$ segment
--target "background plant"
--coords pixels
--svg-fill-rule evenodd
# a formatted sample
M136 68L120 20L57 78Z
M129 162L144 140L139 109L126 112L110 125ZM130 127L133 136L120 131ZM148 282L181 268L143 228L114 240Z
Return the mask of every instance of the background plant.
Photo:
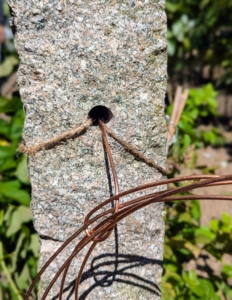
M232 299L232 291L227 279L232 278L232 266L223 262L223 254L227 253L232 254L232 219L228 214L224 213L221 220L212 219L208 227L200 226L201 213L199 201L194 201L177 201L173 204L166 205L165 228L164 267L164 272L162 282L162 300L168 300L177 299L184 300L207 299L218 300L222 297L227 300ZM169 163L174 166L169 176L174 177L178 172L181 165L187 168L196 168L196 163L197 155L195 150L198 148L204 148L209 145L218 146L222 146L226 141L218 129L210 124L207 130L198 127L203 123L213 122L217 116L217 102L216 97L217 93L210 83L197 89L190 89L188 98L177 129L178 135L169 152ZM196 271L186 271L186 267L190 261L206 255L211 255L223 265L220 275L216 276L213 272L208 272L207 278L198 275ZM173 105L169 105L165 112L170 115L172 110ZM215 170L201 170L207 173ZM188 159L186 159L186 151L188 154Z
M31 211L29 207L30 203L30 184L27 172L27 158L25 155L17 156L17 148L21 138L24 119L24 115L20 98L16 96L10 100L0 97L0 112L3 118L0 118L0 175L1 173L0 190L1 203L0 212L0 261L1 279L0 284L2 299L22 299L22 294L28 287L32 278L34 278L37 272L37 263L39 246L38 242L38 238L33 227Z
M211 220L209 227L204 227L200 226L200 210L199 201L183 202L178 201L173 205L167 207L167 214L165 220L166 228L164 255L164 272L162 284L162 299L168 300L177 299L186 300L205 299L220 300L222 296L227 300L232 299L232 291L227 281L232 275L232 266L223 262L223 253L232 253L232 219L228 214L224 213L221 220ZM200 276L194 270L186 272L185 267L190 260L197 259L201 254L209 253L217 259L222 261L223 265L220 277L212 273L208 273L207 278Z
M226 140L220 132L217 127L213 126L213 122L216 122L218 116L217 109L218 103L216 97L217 93L212 84L208 84L198 88L193 88L189 90L189 95L179 122L175 139L175 142L170 149L169 154L169 162L175 162L175 165L185 164L185 166L189 168L195 166L196 158L196 149L200 148L204 148L209 145L218 146L222 146L225 144ZM167 115L171 115L173 104L167 106L166 113ZM191 154L192 159L188 161L188 166L185 157L185 153ZM206 124L210 125L204 128L200 125ZM175 173L178 170L174 170Z
M232 0L205 0L201 1L195 0L166 0L166 8L168 19L168 43L169 65L169 77L174 78L180 83L186 82L190 84L198 85L205 81L203 74L204 67L208 67L208 75L207 82L213 82L218 88L219 86L231 91L232 73L232 60L231 62L232 46L231 40L232 34L231 26L232 20ZM220 67L220 76L214 72L215 66Z

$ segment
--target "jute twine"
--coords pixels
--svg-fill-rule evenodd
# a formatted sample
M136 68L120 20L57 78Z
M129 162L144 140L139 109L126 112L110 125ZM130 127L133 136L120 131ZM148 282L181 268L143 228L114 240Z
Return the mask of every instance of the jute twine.
M23 143L22 142L19 146L19 150L21 153L25 153L31 155L33 155L38 152L42 150L49 149L54 147L59 144L63 141L65 141L69 139L77 137L84 133L92 124L92 120L91 119L87 119L89 120L84 124L79 127L66 132L46 142L42 142L34 146L28 147Z
M67 141L68 139L75 138L85 133L88 129L93 123L93 119L88 119L87 122L79 127L66 132L46 142L43 142L38 144L34 146L28 147L23 143L22 142L19 146L19 150L21 153L25 153L31 155L33 155L42 150L44 150L52 148L59 144L63 141ZM156 169L165 176L167 174L165 169L161 167L152 160L137 150L135 145L129 143L121 139L115 132L110 129L104 124L105 125L103 125L107 133L115 140L127 151L136 157L140 159Z

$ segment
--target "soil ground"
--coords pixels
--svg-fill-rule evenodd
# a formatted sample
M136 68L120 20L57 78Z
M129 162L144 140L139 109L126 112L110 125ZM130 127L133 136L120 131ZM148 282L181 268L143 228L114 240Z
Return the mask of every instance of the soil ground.
M227 142L225 147L217 148L210 147L210 146L205 149L201 149L197 151L198 155L197 166L205 166L209 168L215 168L215 174L221 175L225 175L232 174L232 132L223 131L223 135L227 137ZM225 212L231 216L232 216L232 202L228 201L215 200L213 201L201 200L201 213L202 211L201 225L205 226L209 225L209 221L214 218L221 218L222 213ZM232 195L232 185L226 186L219 186L210 188L203 188L195 191L196 194L213 195Z
M223 130L220 130L227 140L226 145L220 148L216 148L209 146L205 149L198 149L197 152L198 159L196 165L198 167L213 168L215 173L219 175L225 175L232 174L232 130L231 132ZM201 200L201 226L208 226L211 219L215 218L220 219L223 212L225 212L231 216L232 216L232 202L228 201L218 200L207 201ZM232 195L232 184L227 186L219 186L208 188L203 188L193 191L194 194L205 195ZM201 174L200 170L196 168L197 169L181 169L179 176Z

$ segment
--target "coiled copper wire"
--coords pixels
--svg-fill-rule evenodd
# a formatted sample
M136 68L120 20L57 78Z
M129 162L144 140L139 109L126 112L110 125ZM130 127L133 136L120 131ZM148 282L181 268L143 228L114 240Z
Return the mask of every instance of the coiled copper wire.
M50 264L61 252L68 245L78 236L84 231L86 235L77 245L70 256L68 257L49 284L42 297L41 300L45 300L51 289L58 278L63 271L59 294L59 300L62 300L63 290L67 273L74 257L86 246L90 243L92 243L83 261L76 280L75 287L75 300L78 300L78 290L81 277L86 263L91 253L97 244L108 238L112 232L115 225L120 221L132 213L152 203L163 202L168 202L176 200L182 200L180 201L197 199L212 200L232 200L232 196L196 195L173 196L173 195L204 187L209 187L219 185L227 185L232 184L232 175L219 176L217 175L198 175L186 176L154 182L142 185L120 193L117 175L106 133L105 124L99 120L99 126L102 133L103 141L110 164L114 182L115 191L115 195L102 203L89 212L84 221L84 225L69 238L67 240L50 258L41 269L29 289L24 300L28 300L35 285ZM120 204L120 198L145 189L173 183L178 183L184 181L194 181L194 183L179 187L172 188L168 190L151 193L128 201L126 203ZM114 203L114 207L105 210L94 217L92 217L96 212L112 202ZM106 217L104 220L99 222L93 229L89 231L89 226L102 218L102 217Z

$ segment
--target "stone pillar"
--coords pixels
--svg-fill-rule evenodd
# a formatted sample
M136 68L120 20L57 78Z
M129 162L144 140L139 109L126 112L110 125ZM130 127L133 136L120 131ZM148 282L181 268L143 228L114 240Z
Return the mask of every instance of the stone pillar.
M95 106L102 105L110 109L114 116L107 125L122 138L136 145L138 149L165 169L166 155L166 124L164 116L164 102L167 75L166 56L166 21L164 0L71 0L64 4L59 0L8 0L12 15L12 24L15 35L15 43L21 62L18 74L18 81L26 116L23 138L27 146L31 146L54 137L86 122L89 111ZM84 135L48 150L41 151L29 158L29 170L32 187L32 201L31 206L34 216L34 224L40 238L40 267L44 264L54 251L83 224L84 218L89 211L111 195L113 184L107 171L100 128L93 125ZM164 227L161 204L154 204L137 212L120 222L110 238L96 247L87 264L80 288L80 299L143 299L151 300L160 299L160 286L162 266ZM109 138L118 175L121 191L149 182L162 179L162 175L151 167L136 159L111 138ZM71 253L76 241L58 257L43 276L40 285L40 297L57 270ZM68 274L64 299L72 299L72 283L77 275L80 264L86 252L82 251L73 263ZM57 299L59 280L50 293L48 299Z

